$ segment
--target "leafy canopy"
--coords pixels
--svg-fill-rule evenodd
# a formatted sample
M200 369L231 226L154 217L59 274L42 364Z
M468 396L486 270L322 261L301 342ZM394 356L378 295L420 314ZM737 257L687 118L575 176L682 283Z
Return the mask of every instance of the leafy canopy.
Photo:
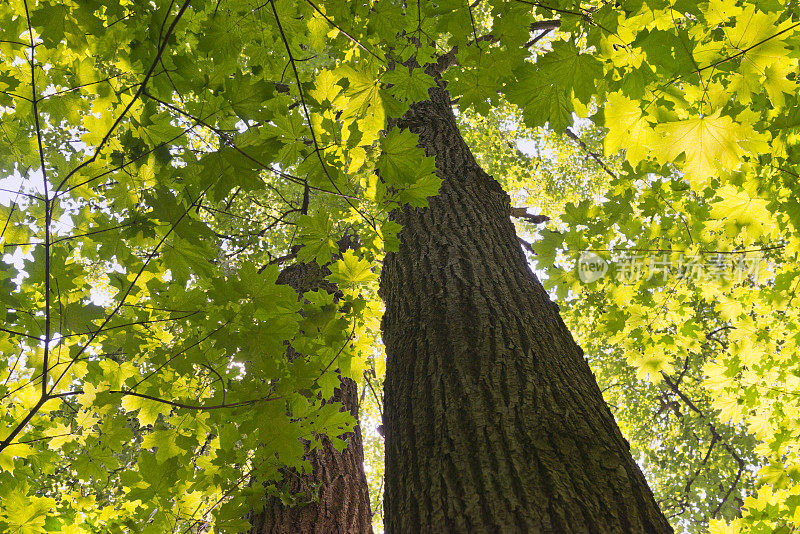
M564 299L564 315L583 341L609 398L644 459L649 478L676 525L719 532L791 530L800 504L797 314L793 302L798 275L798 19L796 3L680 0L454 2L231 0L80 2L13 0L0 5L0 159L3 260L0 264L0 403L0 529L23 532L244 530L243 514L263 501L264 491L292 500L279 486L284 467L306 469L303 444L321 433L339 435L354 423L336 404L320 405L338 383L335 368L356 379L366 370L381 379L382 357L374 348L380 307L373 287L383 253L397 249L399 227L387 215L398 206L423 207L441 183L413 135L388 126L437 81L421 70L401 66L454 58L443 76L477 154L523 202L548 192L552 223L538 234L536 258L550 288ZM591 286L581 283L572 267L578 253L591 249L601 254L656 251L674 263L687 256L760 254L759 267L740 280L725 276L699 284L673 271L638 281L610 275ZM290 287L276 283L281 267L296 261L326 264L342 296L309 290L300 301ZM496 147L510 121L538 152L535 158ZM339 238L355 233L361 246L339 257ZM655 401L666 407L656 414L663 441L647 433ZM286 358L287 342L302 357ZM737 502L756 483L758 491Z

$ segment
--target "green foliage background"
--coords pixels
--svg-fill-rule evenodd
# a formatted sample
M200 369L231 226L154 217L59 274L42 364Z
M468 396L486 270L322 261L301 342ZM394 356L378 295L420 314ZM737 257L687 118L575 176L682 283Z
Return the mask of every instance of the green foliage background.
M387 127L436 82L427 73L400 65L453 57L456 63L444 73L466 137L483 166L506 186L517 205L536 207L552 219L543 227L520 222L521 237L534 243L532 258L583 348L666 514L679 529L716 532L792 532L800 522L800 426L797 292L800 207L798 203L798 14L797 2L716 0L699 4L687 0L399 2L201 0L116 2L11 0L0 6L0 228L4 256L0 266L0 421L0 529L13 532L140 532L243 531L245 514L269 493L293 502L280 483L285 467L304 469L303 447L321 433L338 436L355 422L335 404L320 405L338 383L334 368L379 392L384 366L378 341L381 306L375 288L382 255L398 247L398 227L387 214L401 204L423 207L440 183L412 134ZM589 285L578 280L575 263L588 250L617 265L621 254L643 254L675 267L689 257L758 260L756 269L739 278L730 268L702 282L675 268L637 279L610 274ZM324 292L307 292L301 304L291 288L275 284L281 266L294 261L326 263L344 296L337 302ZM373 481L380 479L378 438L366 439ZM358 250L333 258L344 234L358 236ZM304 357L286 359L287 342Z

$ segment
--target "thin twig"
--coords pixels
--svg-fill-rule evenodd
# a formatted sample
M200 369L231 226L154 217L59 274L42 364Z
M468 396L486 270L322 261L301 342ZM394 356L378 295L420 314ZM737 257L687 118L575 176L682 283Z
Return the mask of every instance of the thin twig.
M314 151L326 176L336 191L343 194L331 176L325 163L314 129L305 99L304 93L294 57L291 51L290 46L274 4L274 0L270 0L270 4L273 12L280 35L289 58L297 85L302 107L311 135L315 149ZM374 222L346 197L345 198L347 203L370 225L373 230L378 231Z

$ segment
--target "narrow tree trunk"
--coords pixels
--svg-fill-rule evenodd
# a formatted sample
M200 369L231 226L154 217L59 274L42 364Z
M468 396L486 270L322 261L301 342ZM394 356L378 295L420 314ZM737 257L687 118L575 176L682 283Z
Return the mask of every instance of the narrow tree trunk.
M415 104L397 124L420 134L420 144L436 161L437 172L444 181L439 195L424 209L407 208L395 214L402 226L400 251L386 256L380 288L386 305L382 331L387 353L384 420L386 451L385 522L387 533L448 532L481 533L530 532L671 532L605 402L581 351L525 260L510 219L509 197L494 179L480 169L459 133L447 91L437 88L430 90L431 100Z
M292 493L311 492L318 485L317 500L308 504L295 506L286 506L278 499L268 496L265 510L251 517L252 534L372 534L372 517L366 477L363 462L363 446L360 428L357 424L353 432L339 437L348 441L347 447L340 454L325 435L321 439L321 447L307 455L313 471L302 476L294 472L288 472L285 481ZM337 287L324 278L330 272L314 263L308 264L301 263L285 268L278 278L278 283L288 284L301 295L309 290L324 289L330 293L337 293ZM341 402L358 421L359 404L356 384L352 379L341 377L341 386L335 390L333 398L328 402ZM288 353L289 358L298 357L290 346Z
M279 499L269 497L264 511L253 518L251 534L361 534L372 533L370 505L366 478L363 467L363 451L360 429L356 427L355 432L341 437L348 440L348 447L340 454L325 436L321 448L307 455L314 471L308 475L286 474L293 492L306 491L319 484L318 501L298 506L284 506ZM341 389L337 389L332 401L341 401L357 419L358 415L357 387L353 380L343 377Z

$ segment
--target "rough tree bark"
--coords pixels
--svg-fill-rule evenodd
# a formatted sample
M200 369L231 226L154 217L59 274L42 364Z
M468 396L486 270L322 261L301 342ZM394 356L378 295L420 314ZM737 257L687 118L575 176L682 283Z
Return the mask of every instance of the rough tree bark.
M526 261L509 218L509 198L496 181L479 167L459 133L448 93L441 87L429 90L430 100L415 104L396 125L420 134L420 145L435 159L438 175L444 180L439 195L424 209L406 208L394 214L402 225L400 252L388 254L382 271L381 290L386 306L382 331L387 353L384 423L386 449L385 522L387 533L436 532L494 533L511 532L671 532L605 402L582 353Z
M263 512L251 515L252 534L372 534L372 517L366 477L363 464L363 446L360 428L357 424L353 432L339 437L348 441L347 446L341 454L333 446L327 436L321 436L321 447L306 456L312 467L312 472L302 476L294 472L287 473L285 481L292 493L306 492L319 485L317 501L297 506L285 506L279 499L269 496ZM299 263L285 268L278 277L277 283L290 285L300 295L310 290L323 289L334 295L338 292L337 287L324 278L330 272L314 263ZM359 402L356 382L351 379L341 376L341 387L335 390L332 402L341 402L358 421ZM290 346L287 355L290 359L297 356Z

